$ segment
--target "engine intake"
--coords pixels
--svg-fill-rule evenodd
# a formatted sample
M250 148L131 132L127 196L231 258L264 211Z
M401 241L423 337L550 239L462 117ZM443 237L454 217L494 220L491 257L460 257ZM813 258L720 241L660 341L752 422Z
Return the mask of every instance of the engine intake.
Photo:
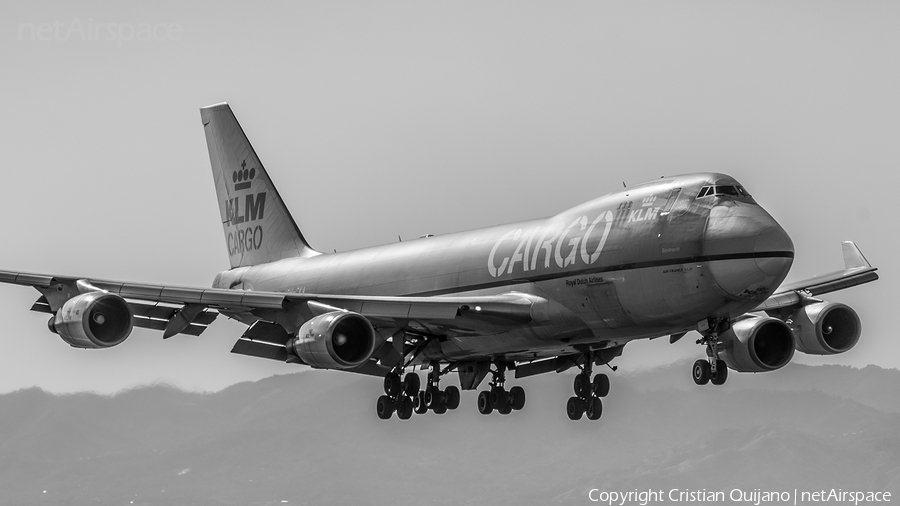
M130 334L133 328L131 307L121 296L104 292L90 292L73 297L66 301L56 314L48 323L50 330L56 333L69 345L80 348L108 348L122 343Z
M375 351L377 336L371 324L364 316L357 313L342 311L335 311L312 318L301 326L296 337L288 341L288 348L306 363L313 367L329 369L351 369L366 363Z
M794 338L790 327L784 322L776 318L766 317L752 317L735 322L727 332L721 334L720 338L723 342L723 347L720 351L720 356L731 369L740 372L766 372L781 368L791 360L794 352Z
M846 352L855 346L861 336L861 322L857 313L847 305L840 303L817 302L798 309L790 318L790 324L794 333L795 343L797 350L807 354L828 355Z

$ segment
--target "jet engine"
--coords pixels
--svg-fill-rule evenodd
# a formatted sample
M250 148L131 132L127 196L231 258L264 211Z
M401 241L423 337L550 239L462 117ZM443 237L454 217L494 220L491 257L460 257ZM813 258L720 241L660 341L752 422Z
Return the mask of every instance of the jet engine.
M123 342L130 334L133 328L131 307L121 296L104 292L90 292L69 298L49 321L48 326L51 331L58 334L67 344L79 348L105 348L115 346Z
M729 368L739 372L766 372L781 368L791 360L794 352L794 337L790 327L784 322L776 318L766 317L752 317L736 321L730 329L719 336L723 344L720 349L720 357L725 361Z
M351 369L366 363L375 351L377 336L371 323L363 316L357 313L342 311L335 311L312 318L301 326L296 337L288 342L289 348L303 361L313 367L329 369Z
M861 320L855 311L847 305L840 303L819 302L799 308L790 318L790 325L794 331L795 345L797 350L807 354L826 355L841 353L853 348L858 341L861 334Z

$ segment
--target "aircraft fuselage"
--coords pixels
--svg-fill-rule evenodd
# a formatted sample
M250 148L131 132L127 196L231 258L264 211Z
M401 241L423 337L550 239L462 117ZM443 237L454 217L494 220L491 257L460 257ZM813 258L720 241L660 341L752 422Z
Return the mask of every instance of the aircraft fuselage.
M697 196L704 188L741 188L738 182L724 174L705 173L664 178L617 191L565 211L552 217L344 252L289 259L226 271L215 278L214 287L319 294L418 296L487 295L513 291L535 295L553 302L549 317L502 335L452 338L442 343L440 351L430 350L429 355L458 359L493 352L517 358L516 349L529 350L523 357L556 356L578 343L603 341L608 347L639 338L652 337L689 330L708 317L734 317L753 309L773 293L786 276L793 260L793 242L775 220L741 189L740 193Z

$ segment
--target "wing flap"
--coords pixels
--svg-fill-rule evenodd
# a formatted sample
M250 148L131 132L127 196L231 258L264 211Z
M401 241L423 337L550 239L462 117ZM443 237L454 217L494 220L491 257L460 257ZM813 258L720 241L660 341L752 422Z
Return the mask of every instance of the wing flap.
M233 353L262 358L277 360L284 362L288 357L287 352L283 345L277 346L273 344L260 341L253 341L241 338L237 340L231 351Z

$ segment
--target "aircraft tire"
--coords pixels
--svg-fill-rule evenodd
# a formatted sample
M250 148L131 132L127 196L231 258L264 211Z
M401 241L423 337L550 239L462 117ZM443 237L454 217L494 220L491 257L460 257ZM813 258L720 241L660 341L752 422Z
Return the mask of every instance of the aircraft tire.
M428 411L428 407L425 401L425 391L419 391L416 395L414 402L414 410L416 414L423 414Z
M710 374L710 382L714 385L722 385L726 382L728 374L728 368L726 364L723 360L717 360L716 366L717 370L715 375Z
M513 410L511 406L507 403L506 405L502 407L497 410L501 415L506 415L510 414Z
M405 395L402 395L399 400L397 408L397 413L398 417L402 420L408 420L412 416L413 412L413 400L409 397Z
M418 374L412 373L407 373L402 382L402 389L405 394L409 396L416 396L420 388L420 379Z
M567 402L566 409L566 413L570 420L576 421L581 419L585 411L584 401L578 397L570 397Z
M384 379L384 392L388 397L394 398L400 393L401 389L401 380L399 374L391 372L387 374Z
M499 410L504 407L508 404L509 397L508 393L504 388L500 387L496 387L491 389L490 394L490 401L493 408Z
M478 410L481 414L485 415L489 415L493 411L493 407L491 403L491 396L489 391L480 391L477 400L477 404Z
M592 397L586 401L587 403L586 415L589 420L598 420L602 415L602 400L598 397Z
M383 420L389 419L392 415L394 411L394 403L392 399L386 395L383 395L378 398L376 405L376 412L379 418Z
M573 384L575 395L582 398L588 396L591 388L590 375L585 373L579 373L575 378Z
M520 386L515 386L510 389L509 394L509 403L513 410L520 410L524 408L526 398L525 395L525 390Z
M710 371L711 369L708 361L703 359L699 359L694 362L692 369L692 375L694 382L698 385L704 385L708 383L710 379Z
M593 394L597 397L605 397L608 395L610 388L610 384L609 377L605 374L598 374L593 378L592 388Z
M426 388L425 393L425 400L428 407L433 409L435 407L439 404L442 396L441 390L436 386L433 385Z
M432 411L436 414L442 414L446 413L448 409L445 403L443 402L439 402L434 406L431 407Z
M445 388L444 392L446 400L446 407L450 410L454 410L458 408L460 401L460 393L459 389L455 386L452 385Z

